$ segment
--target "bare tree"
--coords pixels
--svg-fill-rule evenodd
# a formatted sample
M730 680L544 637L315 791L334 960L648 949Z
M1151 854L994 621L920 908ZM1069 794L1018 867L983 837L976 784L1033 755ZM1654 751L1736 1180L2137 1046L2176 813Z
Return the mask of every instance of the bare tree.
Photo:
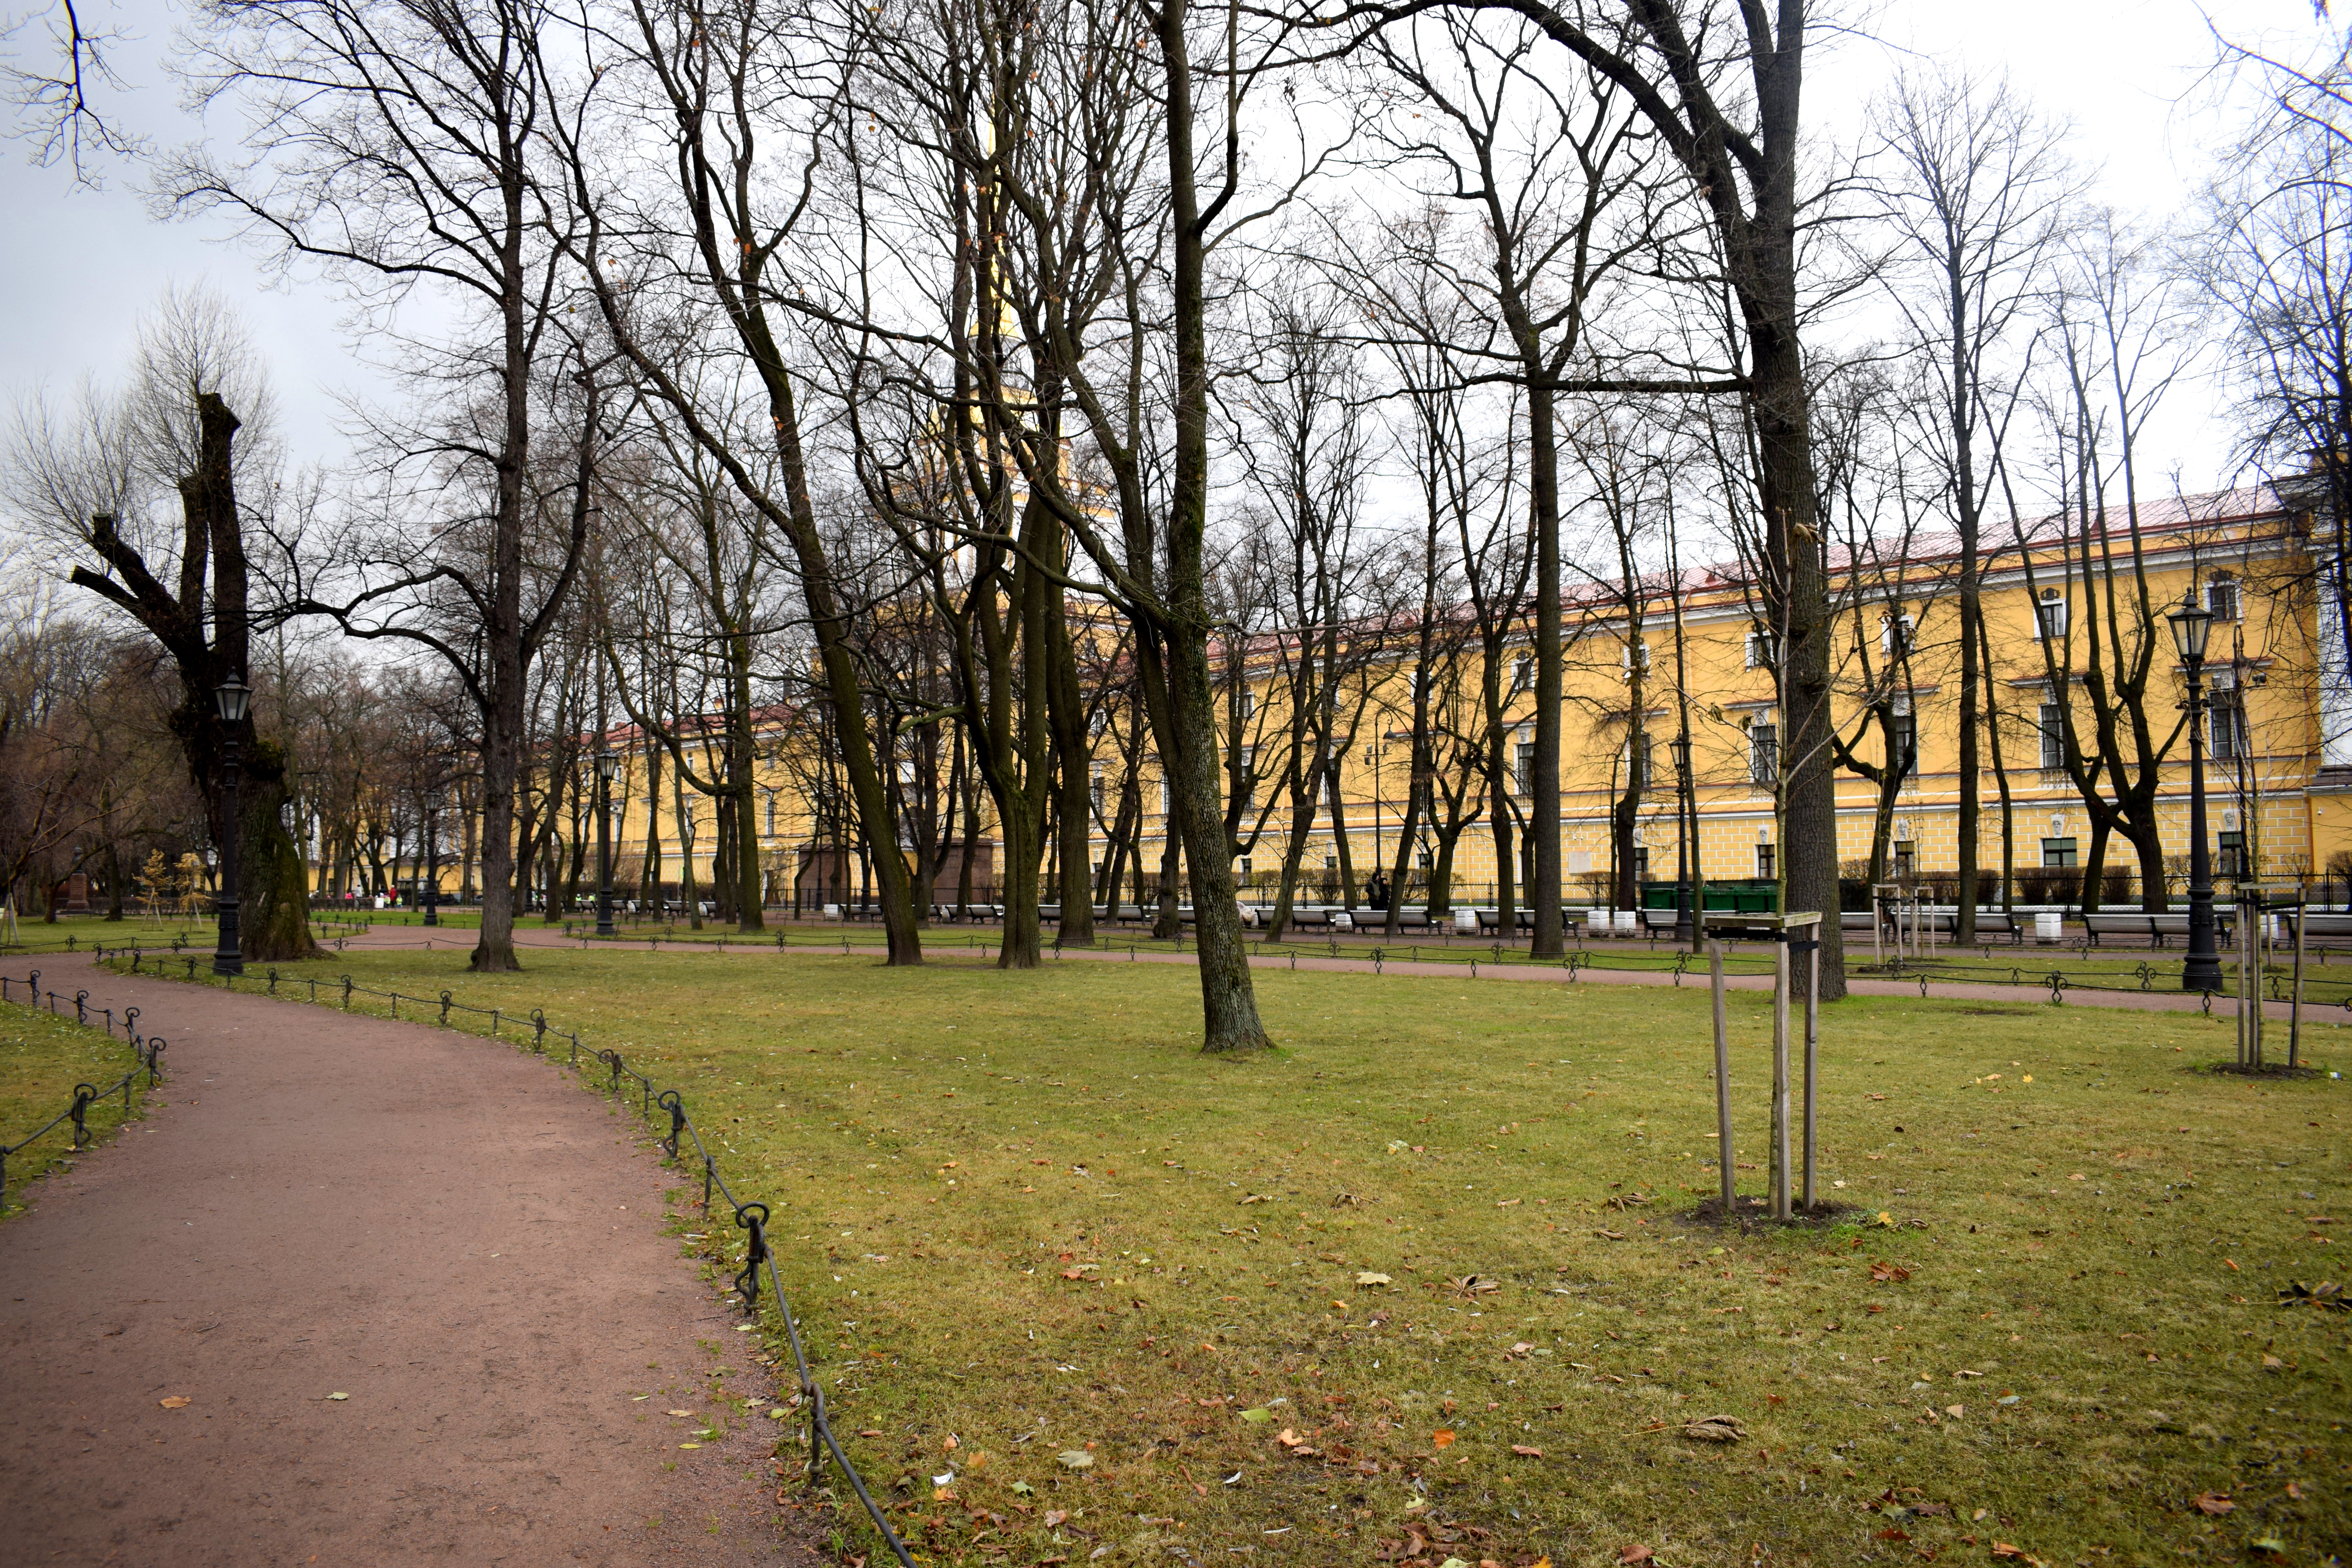
M2073 183L2058 147L2062 129L2049 124L2001 81L1987 82L1944 69L1903 74L1877 111L1877 136L1891 171L1879 185L1883 218L1899 237L1906 262L1883 272L1909 331L1905 349L1932 395L1920 421L1918 449L1957 533L1958 552L1958 857L1955 942L1963 947L1973 942L1978 890L1985 668L1980 664L1983 521L2031 354L2032 302L2047 284L2044 269ZM1873 879L1883 875L1883 855L1874 850Z
M513 970L516 787L523 761L530 666L561 615L587 538L592 477L601 444L600 352L564 331L567 213L549 198L550 128L565 110L537 51L559 22L541 0L214 0L202 10L184 69L203 103L232 106L249 128L242 163L190 153L166 170L162 186L178 209L224 212L282 259L322 265L368 306L386 310L421 289L467 320L435 346L411 342L405 365L433 389L416 418L384 431L387 472L421 476L422 485L394 496L386 527L354 527L300 609L331 616L351 635L427 650L446 661L480 710L482 915L473 969ZM561 421L570 437L542 455L535 445L545 422ZM428 510L432 497L456 508L429 524L406 511Z

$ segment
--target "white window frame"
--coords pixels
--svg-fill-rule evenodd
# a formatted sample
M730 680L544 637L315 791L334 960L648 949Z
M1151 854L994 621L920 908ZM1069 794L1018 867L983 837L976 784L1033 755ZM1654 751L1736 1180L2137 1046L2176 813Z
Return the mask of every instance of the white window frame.
M2034 604L2038 639L2045 641L2060 640L2066 637L2070 623L2070 607L2067 599L2055 587L2040 590Z

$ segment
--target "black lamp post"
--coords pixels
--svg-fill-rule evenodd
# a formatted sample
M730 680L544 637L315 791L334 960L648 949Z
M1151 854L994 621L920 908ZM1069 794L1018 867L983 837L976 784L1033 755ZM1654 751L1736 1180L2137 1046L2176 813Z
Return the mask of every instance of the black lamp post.
M422 894L423 913L421 924L429 927L438 926L437 906L438 900L437 818L443 801L445 779L437 765L429 775L425 805L426 862L426 873Z
M613 916L611 833L611 786L620 761L617 753L606 746L595 754L594 764L599 782L598 840L599 879L597 900L597 935L606 937L616 935Z
M1675 939L1677 944L1692 941L1694 927L1689 871L1689 848L1685 806L1689 792L1689 742L1686 735L1680 732L1667 742L1675 778L1676 855L1676 921Z
M2189 716L2190 773L2189 922L2188 950L2183 971L2183 990L2194 993L2220 991L2224 984L2217 947L2205 789L2202 721L2205 703L2200 689L2200 677L2212 616L2198 603L2193 584L2185 594L2181 605L2167 616L2185 668L2188 693L2184 707Z
M232 976L243 973L237 878L240 827L237 798L240 770L240 731L248 713L250 689L234 672L215 689L216 710L223 727L223 774L220 886L216 903L218 931L212 969L216 975Z

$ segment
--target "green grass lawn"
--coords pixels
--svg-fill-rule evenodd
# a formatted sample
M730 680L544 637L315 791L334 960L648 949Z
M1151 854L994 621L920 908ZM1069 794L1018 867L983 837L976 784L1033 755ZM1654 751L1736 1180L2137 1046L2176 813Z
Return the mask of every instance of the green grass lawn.
M2044 1563L2238 1561L2273 1542L2285 1563L2350 1553L2352 1315L2273 1303L2292 1281L2337 1279L2352 1195L2342 1081L2252 1081L2198 1069L2231 1053L2223 1018L1870 998L1824 1015L1821 1190L1853 1209L1843 1223L1804 1233L1720 1235L1685 1217L1716 1184L1705 993L1277 972L1257 977L1278 1055L1234 1062L1198 1055L1195 978L1176 967L1069 963L1019 975L957 961L892 972L870 958L597 952L534 952L523 974L467 976L462 953L357 953L284 970L529 1011L682 1089L740 1191L772 1202L780 1260L845 1442L920 1555L936 1563L1232 1562L1611 1563L1638 1543L1669 1564L1898 1562L2009 1546ZM1731 995L1741 1185L1760 1192L1769 1018L1763 996ZM683 1243L731 1272L735 1233L694 1213L698 1182L673 1205ZM2345 1037L2323 1026L2307 1042L2323 1069L2346 1065ZM1732 1415L1737 1441L1696 1441L1680 1423Z
M137 1054L121 1037L11 1002L0 1005L0 1145L14 1149L44 1124L70 1107L79 1082L101 1089L117 1082L136 1065ZM71 1122L68 1121L7 1158L5 1193L0 1193L0 1215L20 1212L26 1202L26 1184L73 1159ZM125 1121L124 1100L120 1094L92 1102L85 1123L99 1141ZM143 1099L144 1082L133 1088L131 1103L134 1113Z

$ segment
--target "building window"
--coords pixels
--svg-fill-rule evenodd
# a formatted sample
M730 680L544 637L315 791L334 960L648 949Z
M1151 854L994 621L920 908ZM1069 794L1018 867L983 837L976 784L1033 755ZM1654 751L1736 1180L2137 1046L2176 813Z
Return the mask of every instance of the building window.
M1646 673L1650 668L1650 651L1645 641L1629 645L1621 649L1621 667L1626 673L1628 679L1634 669Z
M2245 876L2245 837L2242 831L2223 831L2218 835L2215 875L2235 880Z
M1433 858L1431 853L1426 851L1421 851L1416 854L1416 863L1419 868L1426 870L1432 868L1433 865Z
M1914 773L1916 763L1916 716L1908 711L1891 716L1888 763L1898 780Z
M2047 588L2040 591L2035 607L2039 634L2044 640L2054 640L2065 637L2068 627L2068 605L2056 588Z
M1749 724L1749 760L1751 782L1757 784L1769 786L1778 783L1778 766L1777 725L1759 719Z
M2206 606L2215 621L2234 622L2240 618L2240 585L2234 578L2225 573L2210 579L2206 588Z
M2246 716L2235 700L2236 693L2225 689L2215 692L2210 708L2211 752L2216 761L2231 761L2248 754Z
M2043 770L2053 771L2064 767L2063 742L2063 717L2060 705L2045 701L2040 708L2038 727L2039 731L2040 765Z
M1755 846L1757 879L1777 879L1776 860L1776 846L1769 842L1761 842Z
M1337 855L1326 855L1324 858L1324 867L1327 870L1337 868Z
M765 836L772 837L776 835L776 795L774 791L767 792L765 799Z
M2072 837L2044 837L2042 842L2043 868L2071 868L2078 865L2077 840Z
M1881 640L1883 652L1891 657L1900 657L1909 652L1914 645L1915 618L1912 615L1891 612L1881 618Z
M1103 763L1095 763L1091 765L1089 786L1091 809L1098 817L1104 813L1106 799L1106 777Z
M1164 777L1158 782L1158 814L1163 820L1171 816L1171 791L1170 782Z
M1629 782L1634 787L1646 790L1652 785L1654 756L1653 738L1644 731L1637 736L1629 736L1625 748L1621 752L1621 761L1625 766Z
M1256 704L1255 690L1244 686L1238 694L1238 710L1240 718L1245 721L1254 717Z
M1237 879L1245 882L1252 874L1252 857L1243 856L1237 859Z
M1524 796L1530 795L1533 790L1536 753L1536 745L1531 742L1518 742L1516 748L1514 780L1516 794Z
M1532 689L1534 682L1534 661L1532 654L1520 654L1514 657L1510 689L1514 695Z
M1910 840L1896 840L1892 843L1893 876L1897 881L1908 881L1916 878L1916 844Z
M1777 667L1779 660L1778 639L1772 633L1759 626L1747 635L1745 643L1746 652L1745 662L1748 668L1771 668Z
M1649 879L1649 849L1643 846L1635 846L1632 852L1633 879L1637 884Z

